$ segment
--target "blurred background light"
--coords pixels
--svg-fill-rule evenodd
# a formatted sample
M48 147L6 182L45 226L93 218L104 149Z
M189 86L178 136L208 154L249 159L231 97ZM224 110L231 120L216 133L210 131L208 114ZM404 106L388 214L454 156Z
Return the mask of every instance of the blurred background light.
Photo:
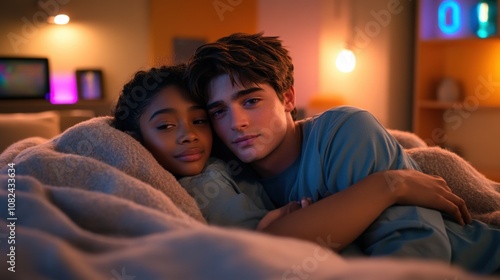
M68 15L63 14L59 14L55 16L51 16L47 18L47 22L53 24L64 25L68 23L70 19Z
M344 73L349 73L353 71L356 65L356 59L355 55L353 51L349 49L343 49L339 54L337 57L336 61L336 65L338 70Z

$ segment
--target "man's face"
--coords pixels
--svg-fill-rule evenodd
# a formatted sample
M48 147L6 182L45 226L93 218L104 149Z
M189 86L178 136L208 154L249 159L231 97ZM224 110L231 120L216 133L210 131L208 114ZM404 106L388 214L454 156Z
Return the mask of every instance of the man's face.
M242 161L248 163L264 159L280 148L287 132L287 115L294 107L294 100L292 88L284 94L284 102L280 101L274 89L269 84L253 84L249 83L243 84L239 82L232 86L229 75L225 74L217 77L210 82L209 89L208 112L216 132L227 147Z

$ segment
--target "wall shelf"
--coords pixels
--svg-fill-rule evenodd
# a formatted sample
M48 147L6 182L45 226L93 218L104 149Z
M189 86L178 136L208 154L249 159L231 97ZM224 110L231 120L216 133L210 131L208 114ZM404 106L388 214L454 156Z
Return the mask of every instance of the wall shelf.
M491 41L500 41L500 36L496 36L485 38L481 38L470 36L472 37L442 39L444 38L436 39L429 39L421 40L418 44L431 45L453 44L466 43L473 43L475 44L488 43Z
M437 9L442 0L418 0L417 29L415 47L415 72L413 118L413 129L415 133L425 140L428 144L442 146L456 151L477 169L491 179L499 180L500 174L500 144L500 86L500 39L499 35L483 39L476 37L467 21L471 17L465 18L465 14L469 14L477 1L467 0L456 0L459 4L464 27L456 34L442 34L437 24ZM454 102L442 102L437 99L437 91L439 83L445 78L454 79L458 83L461 93L460 101Z
M445 102L433 100L418 100L416 106L423 109L435 109L442 110L458 108L464 107L463 101L451 102ZM500 109L500 104L479 104L478 106L477 104L478 109Z

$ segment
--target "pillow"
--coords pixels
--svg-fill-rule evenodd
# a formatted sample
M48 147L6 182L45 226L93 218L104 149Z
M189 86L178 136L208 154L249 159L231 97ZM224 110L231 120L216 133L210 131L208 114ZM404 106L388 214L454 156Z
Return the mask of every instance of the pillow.
M74 125L79 123L90 119L96 117L96 115L94 111L90 110L70 109L72 110L60 110L59 109L58 114L60 117L60 128L61 132L63 132L68 128L74 126Z
M387 130L398 142L404 149L409 149L413 148L426 147L428 146L426 142L417 135L411 132L404 131L393 129L387 129Z
M60 118L57 112L53 111L44 111L46 112L34 113L20 113L0 114L0 133L2 136L0 139L0 152L2 152L10 145L20 140L30 137L40 137L48 139L52 138L60 134Z

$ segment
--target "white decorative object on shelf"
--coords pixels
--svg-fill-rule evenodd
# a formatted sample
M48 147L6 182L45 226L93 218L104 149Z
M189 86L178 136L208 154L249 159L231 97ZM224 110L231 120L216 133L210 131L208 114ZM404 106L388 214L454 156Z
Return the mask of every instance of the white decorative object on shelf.
M445 78L440 81L437 92L437 99L438 101L447 102L454 102L459 101L460 97L460 89L458 84L456 80L449 78Z

